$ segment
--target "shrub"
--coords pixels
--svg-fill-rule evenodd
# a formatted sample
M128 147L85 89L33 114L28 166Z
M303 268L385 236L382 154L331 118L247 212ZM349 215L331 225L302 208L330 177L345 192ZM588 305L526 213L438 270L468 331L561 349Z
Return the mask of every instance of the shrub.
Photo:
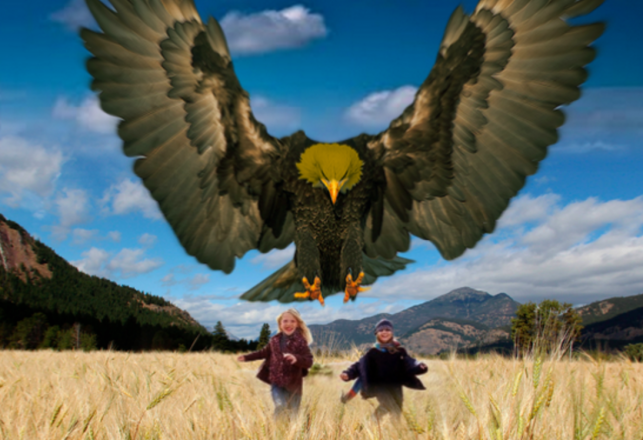
M332 375L333 372L331 368L327 366L320 363L314 363L310 369L309 370L309 375Z
M643 362L643 343L639 343L635 344L630 344L625 347L625 353L631 360L639 362Z

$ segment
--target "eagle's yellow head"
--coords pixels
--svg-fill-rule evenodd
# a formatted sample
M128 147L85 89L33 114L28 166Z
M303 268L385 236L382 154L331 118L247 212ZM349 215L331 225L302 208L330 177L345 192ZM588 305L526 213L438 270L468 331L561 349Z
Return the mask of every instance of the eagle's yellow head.
M300 174L300 179L306 180L315 187L326 187L329 191L332 202L335 203L339 192L345 193L357 184L361 178L363 162L356 151L347 145L335 144L316 144L307 148L302 154L300 160L296 165Z

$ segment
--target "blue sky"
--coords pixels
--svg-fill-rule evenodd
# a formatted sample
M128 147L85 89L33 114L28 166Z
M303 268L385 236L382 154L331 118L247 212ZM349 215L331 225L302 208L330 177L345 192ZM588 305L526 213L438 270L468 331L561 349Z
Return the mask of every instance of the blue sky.
M78 26L95 26L81 0L39 0L4 4L0 27L4 63L0 73L0 213L19 223L80 269L169 299L209 328L220 319L232 334L255 338L263 321L271 323L285 305L240 302L237 297L292 258L292 248L265 255L249 252L230 276L215 272L186 255L156 207L131 171L132 161L120 153L120 141L114 133L116 121L101 111L88 87L90 79L83 66L88 55L77 34ZM339 296L329 299L325 308L310 302L298 306L308 323L325 323L340 318L355 319L383 311L394 312L466 285L493 294L505 292L521 302L553 298L579 304L603 298L643 293L643 174L639 171L643 162L643 29L638 22L643 13L643 2L609 0L594 13L575 22L608 21L607 31L596 43L598 51L581 99L566 109L567 119L558 143L502 217L495 233L484 238L477 247L453 262L444 262L431 244L417 239L406 256L417 261L405 272L379 282L357 302L344 306ZM238 78L251 96L254 113L275 136L285 136L300 128L319 141L336 141L362 132L377 133L411 101L415 89L431 70L448 16L459 3L472 12L476 2L402 0L306 1L195 1L203 19L211 15L220 21L228 37Z

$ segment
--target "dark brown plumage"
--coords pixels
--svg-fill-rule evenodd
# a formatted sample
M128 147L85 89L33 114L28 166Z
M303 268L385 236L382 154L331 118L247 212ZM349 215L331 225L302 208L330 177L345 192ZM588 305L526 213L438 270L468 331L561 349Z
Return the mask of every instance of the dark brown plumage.
M216 270L233 271L235 259L256 248L263 252L296 244L296 259L241 296L248 300L291 302L304 288L303 277L312 284L318 276L324 296L346 289L346 298L354 297L346 277L364 272L363 285L403 268L410 262L396 255L409 249L411 234L434 243L446 260L456 258L493 230L497 219L546 155L548 146L557 141L557 129L565 119L559 107L580 97L579 85L588 77L583 66L594 58L594 50L588 46L603 32L603 24L569 26L564 19L592 11L601 0L480 0L475 13L467 17L459 7L449 20L435 65L417 93L414 102L379 135L361 135L311 154L316 143L300 131L281 140L271 137L251 113L248 96L235 75L223 33L214 19L204 26L191 0L111 0L115 13L97 0L86 0L104 34L84 29L80 34L94 57L86 63L105 111L122 119L118 132L126 155L136 157L135 171L155 199L187 252Z

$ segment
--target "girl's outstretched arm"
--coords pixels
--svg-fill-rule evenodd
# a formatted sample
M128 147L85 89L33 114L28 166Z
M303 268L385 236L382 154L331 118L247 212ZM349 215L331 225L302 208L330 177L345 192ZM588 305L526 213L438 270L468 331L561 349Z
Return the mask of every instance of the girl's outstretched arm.
M243 362L269 358L271 353L270 344L268 343L265 347L260 350L238 357L238 361Z
M360 361L353 363L349 368L344 371L343 371L342 375L346 375L347 379L345 379L341 376L343 380L351 380L355 379L360 376L359 371L359 363Z
M426 373L428 369L427 365L422 362L417 361L417 360L406 353L404 357L404 361L407 372L413 375L418 375Z

